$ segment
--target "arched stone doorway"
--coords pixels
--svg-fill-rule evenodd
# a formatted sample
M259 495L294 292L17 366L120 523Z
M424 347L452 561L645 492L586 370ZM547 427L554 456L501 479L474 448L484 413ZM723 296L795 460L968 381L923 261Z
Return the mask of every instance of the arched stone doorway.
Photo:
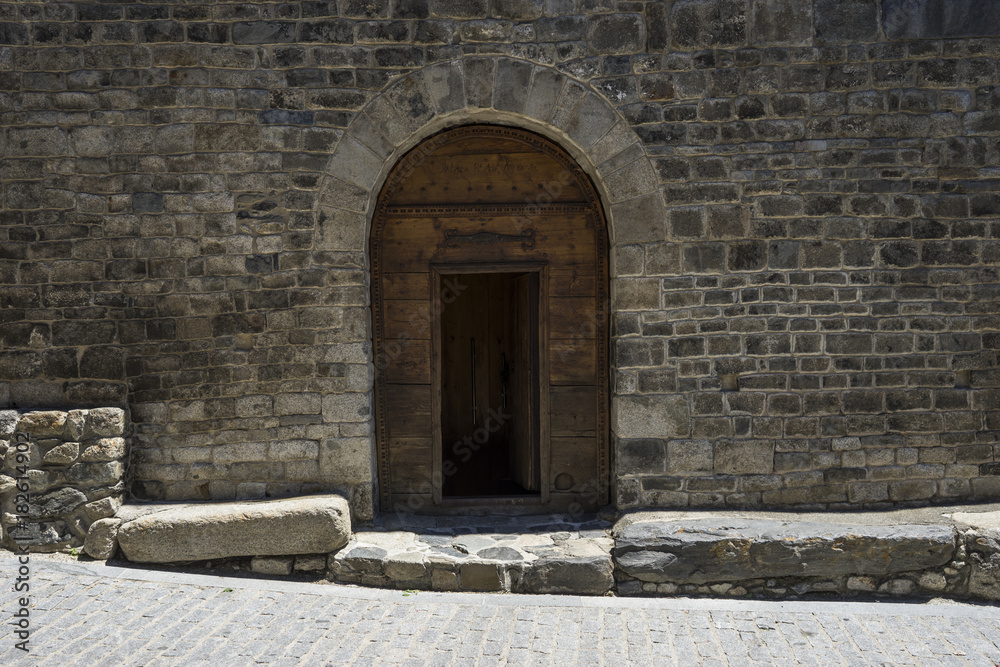
M595 509L608 502L608 236L603 211L593 184L572 158L552 141L526 130L491 125L471 125L448 129L424 141L401 159L389 174L373 214L370 240L376 379L376 423L382 510L463 511L478 507L505 507L520 511Z

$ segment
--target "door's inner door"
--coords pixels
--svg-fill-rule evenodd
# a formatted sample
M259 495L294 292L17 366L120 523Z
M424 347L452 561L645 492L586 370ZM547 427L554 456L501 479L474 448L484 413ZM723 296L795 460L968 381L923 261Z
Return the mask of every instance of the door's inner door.
M540 493L537 378L538 374L538 272L439 275L441 293L452 295L450 302L441 304L439 341L441 346L440 364L442 481L441 492L443 497L513 496Z

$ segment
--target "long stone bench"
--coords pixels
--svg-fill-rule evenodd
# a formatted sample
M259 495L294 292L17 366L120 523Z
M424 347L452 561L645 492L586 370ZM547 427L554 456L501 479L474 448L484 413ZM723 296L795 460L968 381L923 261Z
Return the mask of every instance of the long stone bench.
M939 567L950 561L956 549L954 528L942 525L860 526L802 521L791 522L768 519L715 517L698 519L653 519L628 523L615 532L614 556L620 569L638 580L659 583L699 584L740 581L748 579L786 577L830 577L842 575L886 575Z
M764 512L713 512L653 511L630 514L619 520L613 530L616 592L623 595L666 594L750 595L779 598L813 593L911 595L965 597L1000 599L1000 513L996 505L958 508L928 508L882 512L808 515Z
M347 544L351 535L350 513L347 501L338 495L319 495L277 500L160 506L159 510L129 520L126 514L117 530L117 542L127 559L134 562L158 563L206 560L247 556L282 556L331 553Z

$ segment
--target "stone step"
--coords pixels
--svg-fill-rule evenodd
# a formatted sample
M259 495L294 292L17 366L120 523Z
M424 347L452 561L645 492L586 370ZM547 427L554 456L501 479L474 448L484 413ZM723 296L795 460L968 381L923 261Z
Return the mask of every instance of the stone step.
M792 598L814 593L950 596L1000 600L1000 504L843 514L825 513L646 511L626 515L614 525L597 518L472 516L382 518L352 534L346 501L338 496L317 496L284 500L235 503L125 505L114 518L100 521L84 548L95 557L106 558L120 546L127 559L140 562L221 561L251 557L250 570L272 577L304 572L343 583L398 589L592 595L680 594Z
M857 515L858 523L850 523L850 514L832 522L796 515L782 517L754 516L719 513L646 512L622 518L611 531L616 544L613 550L618 594L661 593L686 593L783 597L814 593L883 593L896 595L949 593L962 594L967 578L964 541L953 523L894 524L890 513Z
M330 494L277 500L173 505L159 505L154 507L130 506L118 515L122 522L117 530L117 542L129 561L158 563L207 560L247 556L281 556L328 553L343 547L351 537L350 511L346 499Z
M330 558L331 577L338 582L404 589L603 595L614 586L611 552L612 542L605 529L528 533L484 534L455 532L363 531L356 533L349 544Z
M796 577L826 577L842 575L883 575L934 568L946 564L955 553L955 532L952 527L940 525L856 526L805 521L788 522L775 520L717 517L698 519L653 519L629 523L615 530L614 558L622 571L642 581L702 584L737 581L756 578Z

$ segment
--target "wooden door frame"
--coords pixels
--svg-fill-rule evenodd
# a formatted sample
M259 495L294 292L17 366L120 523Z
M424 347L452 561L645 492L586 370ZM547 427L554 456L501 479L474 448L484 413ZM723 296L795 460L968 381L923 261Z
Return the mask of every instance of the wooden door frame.
M549 503L550 489L546 481L550 471L549 404L548 316L547 300L548 287L547 263L528 262L478 263L434 263L430 264L431 282L431 368L432 470L432 490L435 507L463 507L473 505L543 505ZM459 274L474 275L476 274L538 273L538 324L535 343L539 358L534 388L537 393L539 408L538 451L539 457L540 493L515 496L483 496L472 498L446 498L442 497L443 477L443 446L441 421L442 403L441 374L441 316L443 308L435 306L441 303L440 284L442 275Z
M597 392L597 414L596 425L598 441L596 487L586 492L599 506L608 503L611 480L611 459L609 441L610 388L613 380L609 361L610 321L609 240L605 212L596 188L590 178L566 150L553 141L531 131L509 126L474 124L449 128L423 140L395 163L381 189L372 213L369 243L373 359L375 363L374 394L377 479L380 511L390 511L392 496L390 454L386 415L386 381L378 366L379 360L384 356L385 326L381 312L384 300L382 242L385 224L391 215L390 201L400 184L407 179L429 154L446 143L476 137L500 137L519 141L549 156L557 162L576 180L584 194L588 212L595 225L596 255L595 259L597 316L600 322L596 336ZM541 477L541 486L548 491L551 480ZM443 212L453 212L455 207L434 207ZM548 391L539 400L549 401ZM545 383L550 369L546 368Z

